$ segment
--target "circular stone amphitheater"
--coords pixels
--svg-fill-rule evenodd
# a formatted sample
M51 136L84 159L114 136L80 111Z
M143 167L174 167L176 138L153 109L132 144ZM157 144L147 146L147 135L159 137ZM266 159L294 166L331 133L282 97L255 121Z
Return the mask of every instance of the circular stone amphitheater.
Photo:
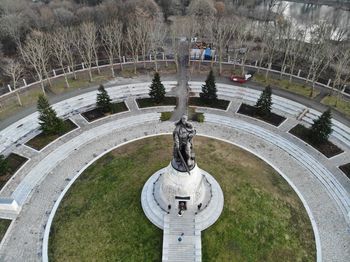
M0 193L0 217L12 220L1 243L0 261L48 261L49 255L50 231L54 225L55 214L60 211L60 204L69 194L69 190L84 172L99 159L118 148L122 148L144 138L173 133L174 123L170 121L160 121L161 112L173 111L175 106L164 106L141 109L134 99L148 96L149 82L110 86L107 90L113 101L125 101L128 111L108 116L88 123L81 113L95 106L96 91L88 92L62 101L53 105L59 116L69 119L79 127L60 137L39 151L24 144L39 133L37 117L37 113L29 115L0 131L0 152L6 153L13 152L29 159L4 186ZM274 169L292 188L306 210L312 228L315 245L315 260L320 261L350 261L350 181L338 168L350 160L350 128L333 119L333 131L330 140L345 152L331 158L327 158L312 147L287 132L299 122L308 125L321 113L297 102L273 95L272 111L287 118L278 127L274 126L253 118L236 113L242 102L253 105L261 92L252 89L231 85L217 83L219 98L231 101L226 111L197 106L197 112L203 112L205 119L203 123L193 123L199 137L218 140L225 144L233 145L253 155ZM204 246L196 239L193 260L181 259L181 252L186 252L179 249L178 260L172 260L164 254L172 254L164 246L169 243L163 243L163 257L163 261L201 261ZM164 85L168 94L174 94L177 85L177 81L165 81ZM190 93L199 94L202 82L189 82ZM200 221L202 226L201 230L214 223L220 223L220 216L217 221ZM163 226L167 221L161 220L153 222L165 230L171 230ZM141 190L138 194L137 204L141 206ZM145 210L154 211L152 206L145 206ZM221 188L234 186L220 184ZM210 171L211 175L215 178L216 174ZM81 260L75 256L72 260Z

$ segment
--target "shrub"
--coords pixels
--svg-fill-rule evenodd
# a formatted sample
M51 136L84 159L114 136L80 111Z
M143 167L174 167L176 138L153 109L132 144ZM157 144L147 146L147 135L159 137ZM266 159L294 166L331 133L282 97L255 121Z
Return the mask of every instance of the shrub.
M163 84L161 83L160 76L158 72L156 72L152 81L152 83L150 87L149 95L155 103L159 104L160 103L164 100L165 96L165 88Z
M96 103L97 107L101 109L102 111L106 113L111 111L112 107L111 106L111 99L108 93L105 89L103 85L101 84L98 89L97 97L96 99Z
M204 114L202 113L197 113L197 121L201 123L203 123L205 119Z
M314 120L309 132L309 137L311 141L317 144L319 144L323 143L328 140L329 136L332 132L332 125L331 118L332 118L330 109L329 109L323 113L318 119Z
M170 119L172 115L172 112L162 112L161 115L160 120L162 121L166 121Z
M0 176L6 175L9 170L9 167L7 159L3 156L5 155L0 155Z
M196 121L202 123L204 122L205 118L203 113L201 113L193 112L191 115L191 119L192 121Z
M261 116L267 116L271 114L272 98L272 93L271 88L270 86L266 86L266 87L261 94L258 100L257 101L256 106L257 110L257 114Z
M217 90L215 81L215 77L212 70L211 70L206 80L204 85L202 85L202 92L200 93L200 97L203 102L206 103L212 103L216 101L217 99Z
M37 108L39 112L39 120L40 128L44 134L60 134L64 132L66 128L66 126L63 120L57 117L57 115L56 111L52 108L47 99L44 95L39 95L37 104Z

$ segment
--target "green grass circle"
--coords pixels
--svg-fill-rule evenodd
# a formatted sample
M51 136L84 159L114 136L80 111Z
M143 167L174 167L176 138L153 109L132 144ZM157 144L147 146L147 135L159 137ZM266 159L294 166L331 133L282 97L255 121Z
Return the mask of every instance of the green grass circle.
M156 171L166 166L170 161L172 149L172 136L159 136L139 140L116 149L102 157L82 173L67 193L59 206L52 225L49 242L49 261L161 261L162 243L162 232L148 221L143 213L140 202L141 190L147 179ZM250 153L232 145L216 140L197 136L194 141L198 165L216 178L223 190L225 199L223 212L217 222L202 233L202 245L203 261L315 261L316 253L313 233L310 221L300 199L285 180L267 164Z

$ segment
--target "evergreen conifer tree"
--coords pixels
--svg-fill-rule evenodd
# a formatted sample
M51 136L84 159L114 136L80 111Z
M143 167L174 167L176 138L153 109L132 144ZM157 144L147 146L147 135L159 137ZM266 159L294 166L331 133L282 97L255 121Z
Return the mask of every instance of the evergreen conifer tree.
M37 104L37 108L39 112L39 121L40 127L43 133L46 134L59 134L63 132L64 132L65 126L64 121L61 119L57 117L56 111L52 108L47 99L44 95L39 95Z
M332 118L330 109L329 109L323 113L319 118L314 120L314 122L311 127L309 135L311 140L316 144L320 144L328 140L329 136L332 132L332 125L331 118Z
M101 84L98 89L98 91L96 101L97 107L101 109L102 111L106 113L111 111L112 107L111 101L112 101L108 93L102 84Z
M217 90L215 81L215 77L213 71L211 70L206 80L204 85L202 85L202 91L200 94L200 96L201 100L205 103L212 103L216 101L217 99Z
M272 93L271 88L270 86L266 86L262 93L257 101L256 106L257 110L257 114L261 116L266 116L270 115L271 111L272 101Z
M158 72L156 72L152 81L152 83L150 87L149 95L155 103L159 104L160 103L164 100L165 96L165 88L163 84L161 83L160 76Z
M7 160L5 159L4 155L0 155L0 176L4 175L8 172L9 168Z

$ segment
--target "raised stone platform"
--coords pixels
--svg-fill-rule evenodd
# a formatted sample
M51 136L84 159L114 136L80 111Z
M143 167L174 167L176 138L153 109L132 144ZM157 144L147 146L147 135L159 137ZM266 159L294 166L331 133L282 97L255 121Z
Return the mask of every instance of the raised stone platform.
M180 261L185 262L192 261L201 262L201 231L207 228L217 221L223 209L224 197L220 186L210 174L196 166L191 171L187 172L177 171L170 163L168 166L160 170L150 177L144 186L141 196L141 203L145 214L150 221L158 227L164 230L163 235L163 242L162 261ZM180 202L185 203L185 209L180 216Z
M201 231L204 230L213 224L219 217L223 209L224 197L220 186L215 179L215 178L205 171L196 166L191 172L191 176L187 173L177 175L186 176L189 181L194 179L195 174L200 175L202 179L200 182L204 190L202 196L192 203L192 200L188 201L186 213L191 211L195 214L196 224L196 228ZM164 216L174 212L178 213L178 206L173 204L181 199L175 200L175 194L173 203L166 203L163 198L159 198L160 183L165 177L168 170L171 169L171 165L168 166L158 171L148 179L143 188L141 195L141 202L143 210L148 219L155 225L161 229L164 229ZM198 210L198 203L202 203L200 210ZM167 209L169 204L171 205L171 210ZM169 174L175 179L175 174Z

